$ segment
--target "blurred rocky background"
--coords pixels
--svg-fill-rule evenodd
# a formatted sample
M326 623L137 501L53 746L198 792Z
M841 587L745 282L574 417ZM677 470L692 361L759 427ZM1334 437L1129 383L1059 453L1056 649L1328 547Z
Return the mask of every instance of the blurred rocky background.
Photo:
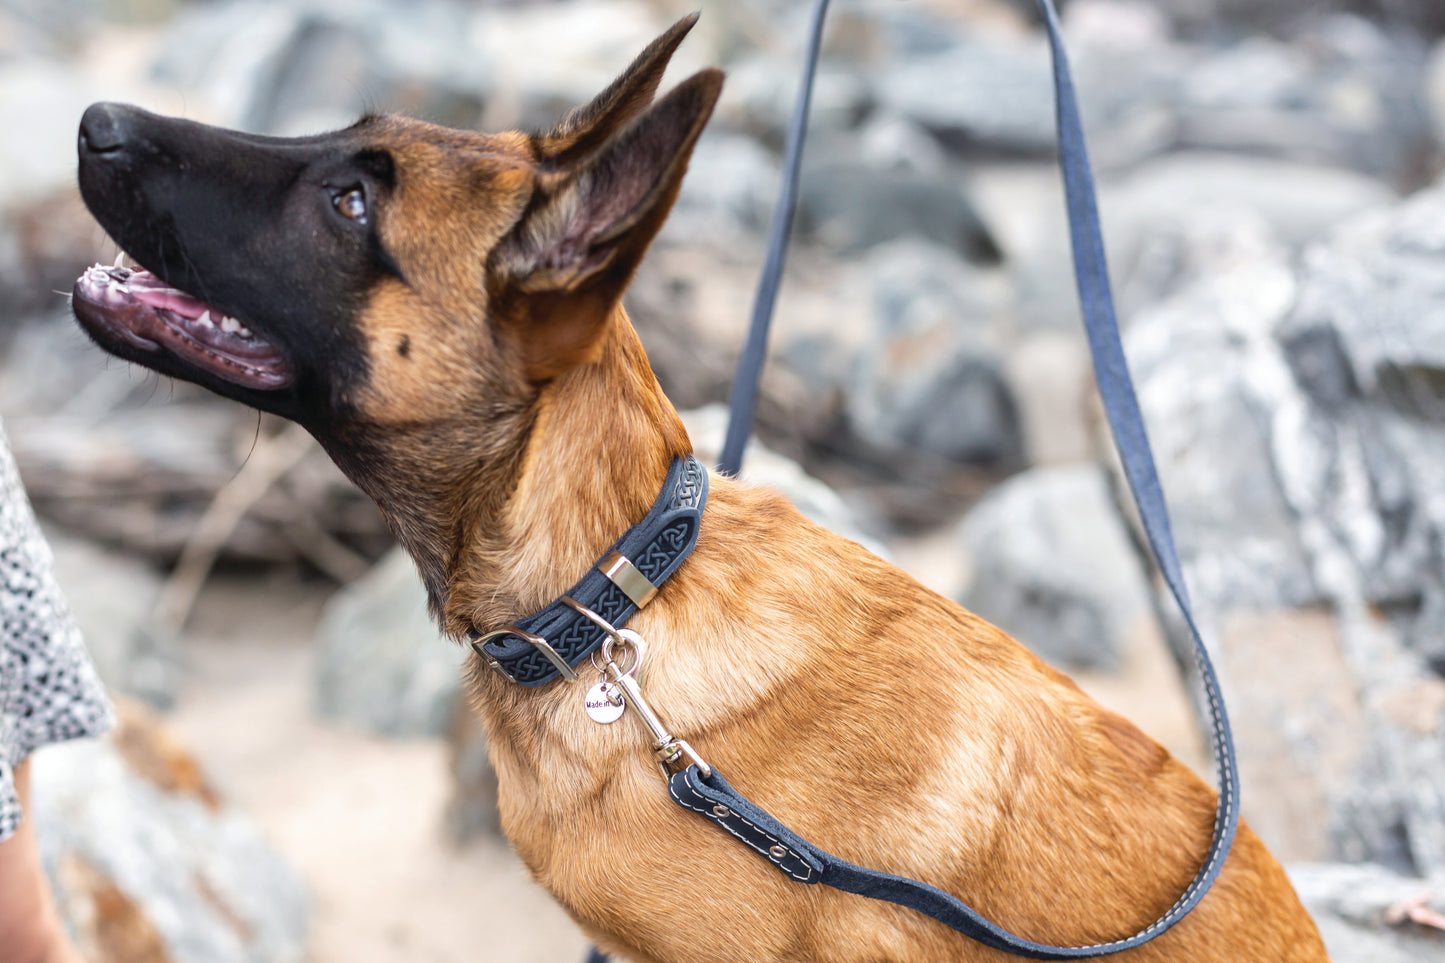
M579 960L584 939L524 876L497 835L493 776L457 680L461 654L430 628L414 575L371 509L300 432L103 356L73 326L64 296L84 266L115 254L74 189L74 128L85 105L104 98L260 132L294 135L344 125L364 110L396 110L457 126L543 128L603 87L657 31L697 5L704 14L670 76L721 63L730 79L674 212L627 300L657 370L705 453L716 446L773 200L807 13L805 0L354 0L0 0L0 410L28 487L55 543L60 575L125 722L108 743L49 750L36 758L36 821L67 919L93 961ZM1221 666L1241 756L1247 818L1287 864L1340 963L1445 960L1445 106L1445 5L1423 0L1070 0L1062 9L1091 142L1125 336L1194 598ZM784 489L808 511L997 622L1207 773L1184 640L1148 566L1098 413L1073 290L1053 140L1048 54L1030 0L835 0L818 80L800 210L748 474Z

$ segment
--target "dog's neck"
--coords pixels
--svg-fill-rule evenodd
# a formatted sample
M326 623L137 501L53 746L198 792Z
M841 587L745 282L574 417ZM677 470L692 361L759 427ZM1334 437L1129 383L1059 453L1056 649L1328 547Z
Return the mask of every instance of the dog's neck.
M511 479L490 482L510 494L504 499L486 499L459 517L440 610L444 630L458 637L473 627L486 631L537 610L561 594L583 575L627 528L642 518L657 496L673 458L691 451L690 441L678 415L652 373L643 348L622 307L616 307L593 360L567 372L541 388L532 407L529 429L517 442Z

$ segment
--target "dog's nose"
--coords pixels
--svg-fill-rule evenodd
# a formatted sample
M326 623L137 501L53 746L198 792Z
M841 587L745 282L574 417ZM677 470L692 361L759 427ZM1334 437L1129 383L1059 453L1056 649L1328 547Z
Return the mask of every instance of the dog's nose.
M87 108L80 122L78 148L81 154L109 154L121 151L125 146L127 138L126 108L122 105L110 103L96 103Z

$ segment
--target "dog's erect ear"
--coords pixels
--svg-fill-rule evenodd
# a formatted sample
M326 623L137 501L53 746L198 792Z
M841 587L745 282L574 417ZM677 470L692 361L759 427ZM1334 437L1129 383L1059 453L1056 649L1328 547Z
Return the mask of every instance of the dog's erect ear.
M543 175L529 208L508 236L493 249L487 268L491 312L499 327L520 345L527 376L535 382L547 380L588 359L611 312L675 200L690 154L717 100L724 79L721 70L706 69L685 80L574 170Z
M552 131L539 139L537 146L544 160L555 169L562 169L575 164L604 143L650 105L673 53L697 21L699 14L695 12L681 19L650 43L623 73L587 105L574 110Z

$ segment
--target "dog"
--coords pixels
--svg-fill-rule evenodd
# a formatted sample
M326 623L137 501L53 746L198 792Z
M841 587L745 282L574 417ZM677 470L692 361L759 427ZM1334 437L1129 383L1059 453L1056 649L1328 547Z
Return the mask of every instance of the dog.
M511 623L559 598L652 504L674 460L692 451L687 433L656 379L619 299L676 197L689 157L722 89L722 73L703 69L656 99L662 72L697 15L661 34L606 90L545 135L468 133L392 116L368 116L343 131L301 138L258 137L106 103L88 108L79 127L79 185L92 214L139 267L92 268L75 284L73 309L84 330L107 352L302 424L378 507L416 564L441 627L458 640ZM801 835L849 861L935 884L1028 939L1069 945L1121 938L1159 918L1194 876L1209 843L1216 794L1134 725L1100 706L1002 632L852 543L807 521L779 494L715 475L692 555L628 625L647 640L646 698L699 753ZM469 679L497 773L502 827L528 869L602 949L634 961L968 961L1009 959L912 910L790 880L706 820L672 804L640 727L592 722L577 684L519 687L475 659ZM1321 961L1326 950L1281 867L1244 825L1213 889L1182 923L1122 958L1140 961Z

